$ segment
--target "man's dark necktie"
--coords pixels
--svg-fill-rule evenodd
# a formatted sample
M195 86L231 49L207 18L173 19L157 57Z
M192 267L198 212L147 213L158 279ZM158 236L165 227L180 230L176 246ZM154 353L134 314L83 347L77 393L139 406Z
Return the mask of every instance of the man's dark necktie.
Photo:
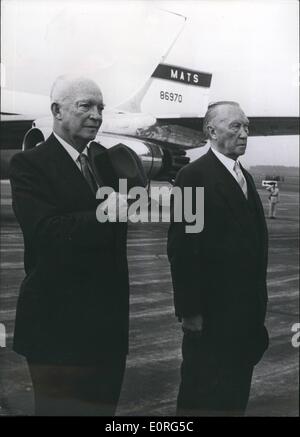
M94 175L91 168L88 157L86 154L82 153L78 156L78 161L79 161L82 173L91 189L94 194L97 192L98 186Z

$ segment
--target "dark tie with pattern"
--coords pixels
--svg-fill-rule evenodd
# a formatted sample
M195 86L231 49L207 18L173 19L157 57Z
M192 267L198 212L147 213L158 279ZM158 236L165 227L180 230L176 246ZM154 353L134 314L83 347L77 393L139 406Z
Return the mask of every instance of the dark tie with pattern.
M78 161L79 161L82 173L91 189L94 194L97 192L98 186L94 175L91 168L88 157L86 154L82 153L78 156Z

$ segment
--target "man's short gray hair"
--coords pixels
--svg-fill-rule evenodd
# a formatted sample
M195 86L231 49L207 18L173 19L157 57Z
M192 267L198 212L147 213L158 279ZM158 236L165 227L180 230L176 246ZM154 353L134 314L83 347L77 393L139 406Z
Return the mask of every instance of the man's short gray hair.
M50 97L51 103L61 103L66 97L66 91L67 85L70 81L70 77L63 75L57 77L52 86L50 93Z
M61 75L57 77L52 86L50 94L51 103L62 103L66 99L70 97L76 91L81 89L87 85L91 85L97 89L101 92L99 86L92 79L85 77L81 76L69 75Z
M232 105L240 107L238 103L233 101L219 101L217 102L209 103L207 111L204 117L203 124L203 131L205 135L206 138L209 138L209 135L208 126L212 119L215 117L216 113L216 108L217 108L222 105Z

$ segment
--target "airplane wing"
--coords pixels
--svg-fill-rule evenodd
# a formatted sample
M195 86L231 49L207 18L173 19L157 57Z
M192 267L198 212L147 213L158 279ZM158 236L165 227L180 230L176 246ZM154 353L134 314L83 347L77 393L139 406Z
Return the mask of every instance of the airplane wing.
M142 129L137 129L137 136L143 139L147 139L155 142L158 144L165 144L181 146L186 149L200 147L206 144L206 140L202 130L203 126L203 117L180 117L176 118L158 118L156 123L152 126ZM250 122L250 130L249 135L254 137L261 136L299 135L299 117L248 117Z
M250 125L250 136L262 136L285 135L299 135L299 117L280 117L276 116L272 117L253 117L249 117ZM192 129L198 132L202 132L203 118L201 117L197 118L188 117L184 118L177 119L173 118L162 118L158 119L158 123L160 126L167 125L177 125L186 128Z
M249 117L250 123L250 136L262 136L285 135L299 135L299 117Z
M109 133L101 132L97 140L107 147L111 147L116 144L122 142L135 151L140 157L150 178L160 180L169 180L174 178L178 170L190 161L186 156L186 150L206 146L206 139L202 131L203 117L187 117L185 118L163 118L157 119L155 124L145 128L137 128L134 134L122 134L113 132ZM32 130L32 118L18 115L7 115L3 114L1 122L1 134L0 138L1 150L5 149L5 153L2 157L2 167L5 163L5 158L10 158L17 149L32 147L51 132L51 126L36 123ZM299 117L250 117L250 136L299 135ZM7 172L7 164L0 174L6 177Z

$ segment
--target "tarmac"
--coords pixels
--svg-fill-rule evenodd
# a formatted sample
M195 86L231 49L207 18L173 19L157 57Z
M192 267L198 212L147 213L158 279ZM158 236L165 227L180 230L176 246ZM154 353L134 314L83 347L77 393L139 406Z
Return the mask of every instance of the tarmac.
M171 277L166 252L168 223L129 223L128 252L131 296L130 301L130 348L124 382L117 412L118 416L174 416L175 407L179 381L179 371L181 359L181 327L174 315ZM299 192L285 191L281 189L277 220L267 220L269 231L269 255L268 282L269 300L266 324L270 335L270 346L262 360L255 368L247 412L247 416L299 416L299 339L292 330L299 321ZM0 347L0 416L33 416L33 396L31 383L25 359L12 351L12 343L16 305L20 283L24 276L23 263L23 241L22 234L11 208L10 184L2 180L1 184L0 279L0 321L6 332L6 347ZM259 190L267 214L268 204L266 191Z

